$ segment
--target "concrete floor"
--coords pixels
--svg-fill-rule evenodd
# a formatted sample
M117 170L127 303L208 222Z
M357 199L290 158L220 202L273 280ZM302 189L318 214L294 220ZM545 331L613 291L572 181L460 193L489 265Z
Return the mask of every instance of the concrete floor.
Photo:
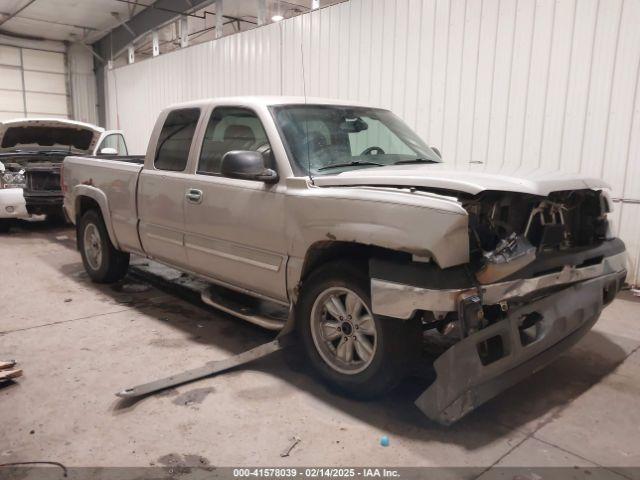
M297 360L281 352L241 370L193 383L134 402L116 399L115 391L234 354L270 339L273 335L214 310L191 303L154 288L135 293L119 286L97 286L88 281L75 245L74 231L68 228L53 229L43 223L26 225L0 237L0 269L2 281L0 296L0 358L17 358L25 376L0 390L0 463L50 459L71 466L157 466L192 460L215 466L258 465L461 466L476 467L478 474L491 475L493 466L604 466L611 479L634 474L623 467L640 466L640 299L624 294L607 309L596 326L576 347L525 383L512 388L448 429L429 422L412 404L424 386L408 382L384 400L365 403L346 399L332 393ZM286 459L279 456L294 435L302 439ZM390 447L379 446L380 435L389 435Z

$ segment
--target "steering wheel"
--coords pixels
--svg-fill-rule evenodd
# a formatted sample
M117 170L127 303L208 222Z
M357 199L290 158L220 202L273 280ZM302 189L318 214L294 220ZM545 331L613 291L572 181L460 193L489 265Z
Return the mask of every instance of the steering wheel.
M365 149L360 155L372 155L374 151L375 153L376 151L375 155L381 155L385 154L385 151L380 147L376 146L372 146Z

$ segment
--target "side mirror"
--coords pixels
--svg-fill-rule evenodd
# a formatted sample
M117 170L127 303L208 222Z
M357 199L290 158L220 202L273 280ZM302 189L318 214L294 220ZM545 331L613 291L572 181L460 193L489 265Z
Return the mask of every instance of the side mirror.
M262 153L255 151L236 150L228 152L223 156L221 166L221 174L228 177L249 180L255 180L267 183L276 183L279 179L277 172L266 167Z
M118 155L118 152L116 148L110 147L103 147L99 152L99 154L104 155Z
M440 150L437 147L433 146L430 146L431 150L435 152L439 158L443 158L442 157Z

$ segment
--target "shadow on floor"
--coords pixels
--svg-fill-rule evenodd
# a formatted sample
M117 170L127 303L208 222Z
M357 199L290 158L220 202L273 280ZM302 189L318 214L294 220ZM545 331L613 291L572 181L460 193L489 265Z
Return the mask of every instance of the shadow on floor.
M406 380L394 391L383 399L365 402L353 400L334 393L314 374L296 348L281 352L241 368L264 372L281 378L297 388L361 421L396 436L415 440L448 442L458 444L469 450L477 449L533 422L549 421L559 411L617 367L626 357L626 353L608 338L596 332L592 331L575 347L557 360L552 366L541 371L480 407L453 426L443 427L429 420L412 403L430 385L426 378L414 378ZM132 271L123 281L113 285L96 285L90 283L78 255L78 261L56 267L83 286L90 286L114 302L123 304L186 334L189 341L209 345L233 355L271 340L275 337L275 332L269 332L207 306L200 301L198 294L173 282L152 279L153 286L139 288L149 282ZM136 400L120 399L113 402L113 414L125 414L147 399L144 397ZM237 395L268 400L280 393L271 388L239 391ZM215 377L191 384L195 389L215 383ZM39 234L45 230L34 228L26 234ZM183 344L162 347L187 349ZM48 230L44 236L51 238L55 234ZM75 250L75 238L67 233L72 240Z
M43 239L63 245L70 249L76 250L76 235L74 226L56 219L49 220L42 216L29 220L14 220L8 233L0 234L0 239L5 238L14 238Z

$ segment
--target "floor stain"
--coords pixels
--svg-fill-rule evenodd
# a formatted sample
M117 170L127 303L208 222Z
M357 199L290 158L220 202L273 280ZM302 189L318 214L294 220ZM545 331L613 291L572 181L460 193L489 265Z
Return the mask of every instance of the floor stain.
M212 387L206 387L204 388L199 388L188 391L175 397L172 402L177 405L182 406L188 406L196 404L201 404L207 396L216 390Z
M168 473L173 477L191 473L193 468L202 469L210 471L214 469L207 458L199 455L186 454L182 455L174 453L171 453L158 458L157 463L161 465L164 465Z

